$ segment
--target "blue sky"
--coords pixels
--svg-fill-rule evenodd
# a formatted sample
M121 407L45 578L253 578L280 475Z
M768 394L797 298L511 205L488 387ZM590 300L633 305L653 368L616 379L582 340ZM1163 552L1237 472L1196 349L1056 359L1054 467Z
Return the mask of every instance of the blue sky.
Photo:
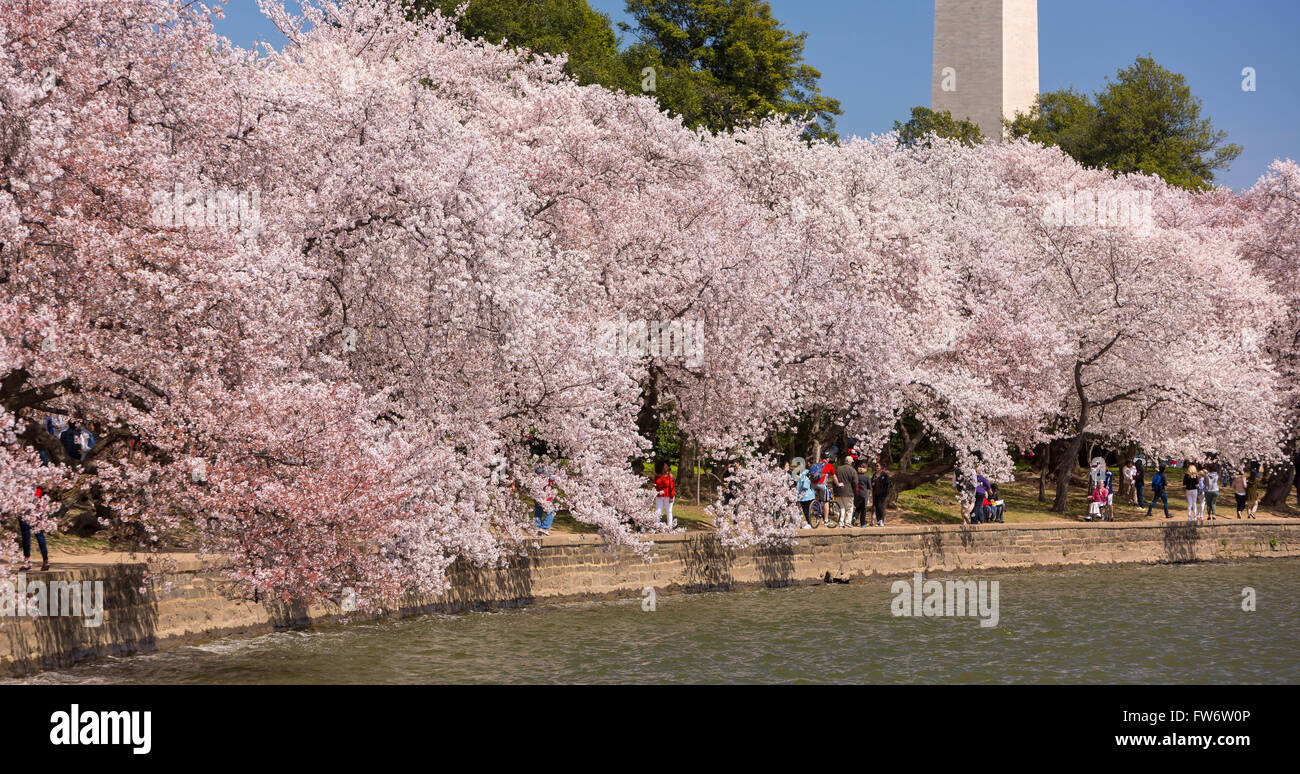
M1244 150L1231 169L1219 176L1220 182L1239 190L1250 186L1274 158L1300 158L1300 48L1295 39L1300 26L1300 2L1290 0L1039 0L1040 52L1040 88L1045 91L1071 86L1091 94L1139 55L1151 54L1163 66L1185 75L1204 112ZM933 0L771 0L773 11L787 29L809 33L804 57L822 73L822 92L842 101L844 112L837 125L841 136L881 134L906 117L913 105L929 105L933 23ZM284 39L261 15L254 0L228 0L225 20L217 22L217 31L246 48L261 39L278 47ZM624 19L624 0L590 0L591 5L617 20ZM1257 91L1242 91L1242 69L1249 66L1257 72Z

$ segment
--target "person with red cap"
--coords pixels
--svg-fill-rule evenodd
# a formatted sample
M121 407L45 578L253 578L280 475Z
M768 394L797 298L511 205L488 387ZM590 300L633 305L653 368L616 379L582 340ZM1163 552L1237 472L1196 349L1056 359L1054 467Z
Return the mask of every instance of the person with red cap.
M21 536L20 540L24 561L18 571L31 571L31 547L32 529L30 524L20 516L19 523ZM49 559L45 533L42 529L36 532L36 538L42 557L41 571L49 571ZM36 488L36 499L40 499L44 494L43 489Z

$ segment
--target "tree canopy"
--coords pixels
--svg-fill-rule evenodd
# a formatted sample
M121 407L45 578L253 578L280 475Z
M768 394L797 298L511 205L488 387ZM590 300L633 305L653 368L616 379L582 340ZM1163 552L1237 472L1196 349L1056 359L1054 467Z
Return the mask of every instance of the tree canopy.
M508 42L514 47L552 55L568 53L566 72L582 85L598 84L617 90L634 91L639 84L620 55L618 40L608 16L591 8L586 0L471 0L457 26L460 32L470 39L481 38L493 43ZM416 11L424 13L436 9L450 19L467 0L414 0L411 4Z
M1110 169L1115 172L1158 175L1174 186L1192 189L1205 189L1214 186L1216 172L1227 168L1243 149L1227 141L1227 133L1214 127L1210 119L1201 115L1201 101L1193 96L1184 76L1166 69L1149 57L1139 57L1132 66L1124 69L1092 98L1072 89L1043 93L1029 113L1018 114L1009 124L1010 134L1059 147L1085 166Z
M637 24L623 27L634 31L641 44L628 50L631 58L652 67L656 58L665 71L658 81L685 79L693 88L671 89L660 99L666 108L683 117L688 126L701 126L716 131L775 114L806 116L812 123L807 134L816 137L835 138L834 117L842 113L839 102L821 94L818 85L820 73L802 59L807 33L795 34L783 28L766 0L627 0L626 8Z
M802 59L806 36L783 29L764 0L627 0L627 10L636 23L619 25L632 39L624 50L608 16L591 8L586 0L471 0L456 25L463 35L552 55L568 52L565 72L581 83L655 96L661 107L680 117L687 126L719 132L777 114L807 117L811 124L804 136L835 139L834 117L842 112L838 101L822 95L817 84L821 74ZM467 0L411 0L415 15L437 10L450 19Z
M955 140L967 146L973 146L983 141L984 137L978 126L969 120L955 120L949 111L938 112L922 106L912 108L910 120L905 123L895 122L894 129L899 134L898 143L905 147L922 147L929 148L933 137Z

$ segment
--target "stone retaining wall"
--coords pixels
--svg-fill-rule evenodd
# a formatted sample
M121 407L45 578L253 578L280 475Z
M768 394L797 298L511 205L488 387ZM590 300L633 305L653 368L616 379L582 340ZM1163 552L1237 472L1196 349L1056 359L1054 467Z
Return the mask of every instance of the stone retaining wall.
M595 536L564 535L539 539L508 568L490 569L453 565L451 591L436 597L407 596L382 614L392 616L521 605L560 600L640 595L647 586L662 592L685 592L814 583L879 575L906 575L914 572L957 573L983 569L1106 564L1153 564L1300 556L1300 521L1276 519L1189 524L1185 521L956 526L921 526L805 531L793 547L728 550L710 533L660 536L648 563L629 552L613 553ZM101 627L85 627L80 618L0 618L0 675L20 675L108 656L143 653L223 636L252 634L337 621L342 611L332 605L297 608L230 599L221 578L193 556L181 556L162 575L161 591L146 590L147 565L127 562L80 567L26 576L33 580L103 580L105 617ZM349 620L376 617L351 614Z

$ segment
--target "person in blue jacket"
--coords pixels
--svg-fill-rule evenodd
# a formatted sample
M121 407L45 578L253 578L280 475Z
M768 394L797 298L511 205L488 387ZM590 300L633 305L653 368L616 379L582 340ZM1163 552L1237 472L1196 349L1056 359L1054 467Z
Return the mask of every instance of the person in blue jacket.
M802 527L807 528L810 526L809 520L811 502L814 498L814 492L812 486L810 474L808 469L805 469L800 472L796 485L796 498L804 517L804 522Z
M1151 478L1152 498L1147 509L1147 517L1151 517L1152 511L1158 500L1163 503L1165 518L1172 518L1169 512L1167 491L1167 477L1165 465L1161 464L1156 472Z

